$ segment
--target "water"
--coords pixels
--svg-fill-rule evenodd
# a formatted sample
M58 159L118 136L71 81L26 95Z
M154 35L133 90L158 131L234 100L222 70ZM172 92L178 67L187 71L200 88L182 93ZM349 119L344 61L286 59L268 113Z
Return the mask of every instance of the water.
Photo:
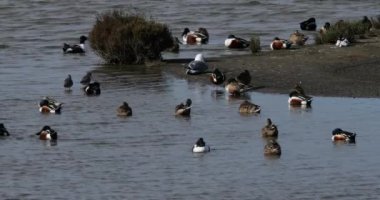
M174 35L180 35L185 25L194 30L200 26L207 27L211 35L210 45L201 46L182 46L180 54L167 56L190 57L200 51L209 56L219 56L250 52L225 50L223 43L225 36L232 32L247 38L253 33L259 33L263 46L275 36L286 37L297 28L299 22L311 16L317 17L318 25L340 19L358 19L364 15L372 16L377 14L380 3L376 1L312 1L238 1L232 4L227 1L155 2L132 1L128 6L124 1L19 1L0 2L0 21L2 33L0 37L0 123L4 123L12 136L0 139L0 192L2 199L377 199L380 193L377 146L380 139L377 133L380 105L379 99L315 97L312 109L288 108L286 95L250 93L245 97L262 106L262 113L257 116L243 116L238 113L238 106L245 99L232 99L225 95L215 96L216 87L189 79L181 79L167 72L164 67L132 67L128 69L102 66L102 61L90 50L85 56L75 55L62 55L62 42L73 42L82 34L89 33L97 13L114 8L134 7L150 14L156 19L169 24ZM279 159L271 159L263 156L264 141L259 132L269 116L279 127L279 141L284 153ZM37 102L46 94L64 102L62 115L43 115L38 112ZM79 80L88 71L93 71L95 79L101 83L102 93L99 97L84 97ZM331 131L337 127L357 132L357 144L334 145L331 141ZM34 134L45 125L49 125L59 133L58 144L40 141ZM191 118L179 118L174 116L174 106L187 98L192 98L193 105ZM203 137L212 148L210 153L201 156L190 152L191 147L198 137ZM116 109L123 101L127 101L133 109L133 115L130 119L116 117ZM63 79L70 73L74 80L73 92L67 94L63 89Z

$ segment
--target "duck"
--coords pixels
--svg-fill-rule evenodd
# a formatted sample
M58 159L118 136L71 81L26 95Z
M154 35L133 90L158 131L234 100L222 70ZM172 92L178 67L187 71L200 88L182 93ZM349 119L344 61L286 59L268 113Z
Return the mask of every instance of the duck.
M332 141L344 141L350 143L355 143L356 141L356 133L354 133L340 129L341 128L337 128L332 131Z
M325 22L324 26L319 30L319 33L323 35L324 34L330 29L331 25L329 22Z
M230 48L239 49L243 49L249 47L249 42L247 40L237 37L234 36L236 35L229 35L225 41L225 43L224 43L226 47Z
M191 106L192 102L191 99L188 98L185 103L186 104L182 103L181 103L175 107L175 115L180 116L178 115L185 116L190 116L191 110Z
M204 138L199 138L193 146L192 151L192 152L197 153L201 153L210 152L210 147L207 145L206 144L203 139Z
M248 70L245 70L239 74L236 78L236 79L239 83L240 84L244 85L245 86L249 86L251 82L251 78L252 79L250 74Z
M301 30L311 31L315 31L317 26L316 23L316 19L313 17L312 17L307 20L301 22L300 25Z
M273 139L269 139L267 143L264 147L264 155L269 156L280 156L282 152L281 153L281 148L279 144Z
M185 68L185 73L189 75L196 75L204 73L207 73L208 68L208 64L205 62L205 58L204 58L203 54L200 53L196 55L194 60L189 63Z
M61 103L54 99L50 97L43 97L39 104L39 111L42 113L53 113L58 114L61 112L62 104L64 103Z
M8 132L3 123L0 123L0 136L10 136L9 132Z
M305 44L305 43L308 39L307 35L306 37L303 33L300 33L297 29L295 32L291 34L289 40L292 44L293 45L297 45L301 46Z
M84 91L86 95L92 96L96 96L101 94L100 83L96 81L94 82L93 82L84 87Z
M35 134L38 135L40 140L56 140L58 139L58 135L56 131L50 128L52 127L45 125L40 131Z
M197 30L199 31L190 31L190 29L186 27L183 32L182 35L182 37L184 44L194 45L192 44L204 44L208 43L209 38L208 31L204 28L201 27Z
M69 73L67 77L64 81L64 88L67 90L71 90L72 85L73 87L73 82L72 78L70 74Z
M292 43L286 40L282 39L278 38L280 37L275 37L271 43L270 46L271 50L274 50L287 49L291 48L291 45Z
M127 102L123 102L123 104L117 108L117 115L120 116L132 116L132 108L130 107L129 106Z
M224 82L226 78L224 73L222 72L217 68L215 68L210 74L210 79L211 83L216 84L214 85L219 85L223 83L224 83Z
M293 106L299 106L303 105L310 106L312 101L312 97L306 95L302 87L301 86L301 82L299 83L297 83L293 89L289 94L289 96L288 103Z
M269 118L267 118L267 122L265 126L262 128L261 133L262 131L262 136L265 137L277 137L278 135L278 129L276 125L272 123L271 119Z
M339 37L335 45L338 47L345 47L349 46L350 43L347 38L341 37Z
M72 45L65 43L64 42L63 48L63 52L66 53L74 53L72 54L79 53L85 53L85 48L84 44L85 42L88 38L86 36L82 35L79 39L80 43L78 44Z
M90 84L92 79L92 74L91 72L87 72L85 76L83 76L80 82L82 85L86 86Z
M260 106L246 100L245 100L240 104L239 108L239 112L242 113L249 114L254 113L258 114L262 111L261 110Z
M240 84L239 83L236 79L237 78L230 78L227 80L227 84L225 85L225 89L227 93L228 93L232 96L239 96L246 91L244 88L244 86Z

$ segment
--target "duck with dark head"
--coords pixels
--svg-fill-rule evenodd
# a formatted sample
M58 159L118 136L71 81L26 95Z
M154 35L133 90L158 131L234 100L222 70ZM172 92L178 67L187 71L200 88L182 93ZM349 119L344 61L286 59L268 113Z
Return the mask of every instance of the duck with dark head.
M175 107L175 115L180 116L190 116L191 111L191 107L192 103L191 99L187 99L185 103L186 104L182 103L181 103Z
M81 43L72 45L65 43L64 42L63 49L62 47L64 53L73 53L71 54L80 53L85 53L85 45L84 47L85 42L88 38L86 36L82 35L81 37L80 35L79 42Z

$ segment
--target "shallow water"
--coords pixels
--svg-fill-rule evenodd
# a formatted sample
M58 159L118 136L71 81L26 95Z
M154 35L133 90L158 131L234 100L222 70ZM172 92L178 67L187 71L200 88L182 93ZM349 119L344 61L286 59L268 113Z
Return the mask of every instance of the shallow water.
M107 9L131 7L122 1L21 1L4 1L0 3L0 23L2 27L0 38L0 120L11 133L10 137L0 139L0 194L3 199L377 199L380 193L377 147L380 139L377 133L380 105L379 99L314 97L313 107L309 109L288 108L286 95L251 92L244 97L262 106L261 115L246 116L238 114L238 106L245 98L233 99L224 94L215 96L215 90L223 89L189 79L180 79L161 68L149 67L132 67L128 69L102 66L102 62L90 49L86 55L62 55L61 48L62 42L74 42L79 35L88 33L95 19L95 14ZM232 31L243 37L248 37L254 32L260 35L263 45L275 36L285 37L298 27L298 22L315 15L319 24L340 19L357 19L365 15L371 16L377 14L380 3L376 1L320 1L313 3L306 1L239 1L233 4L226 1L156 2L132 1L133 6L168 24L175 35L180 35L185 26L194 29L200 26L207 27L211 35L210 44L201 46L183 46L180 55L167 55L177 57L192 57L197 52L202 52L209 56L219 56L250 52L224 50L223 39ZM278 141L282 147L283 155L276 160L262 156L265 142L261 137L260 131L268 117L279 126L280 135ZM84 97L79 81L87 71L94 71L94 77L101 83L102 93L99 97ZM41 115L37 106L41 96L51 96L64 103L61 115ZM337 127L357 132L357 144L333 144L330 139L332 130ZM59 133L57 144L39 141L34 134L45 125L49 125ZM174 106L187 98L194 100L191 118L174 117ZM191 153L191 147L200 136L212 147L211 153L199 155ZM133 109L133 116L129 118L116 117L116 109L123 101L127 101ZM75 81L72 93L64 92L63 81L69 72Z

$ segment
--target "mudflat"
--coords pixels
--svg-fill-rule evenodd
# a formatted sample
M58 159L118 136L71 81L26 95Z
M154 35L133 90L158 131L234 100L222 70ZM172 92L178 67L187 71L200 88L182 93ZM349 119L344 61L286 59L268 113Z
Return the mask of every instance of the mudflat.
M361 39L347 47L338 48L333 44L297 46L287 50L264 51L254 54L239 56L228 56L214 59L206 60L211 68L216 67L225 73L227 77L234 77L244 70L248 70L252 76L252 86L264 86L258 92L281 93L287 93L293 88L296 83L302 82L302 86L308 95L317 96L365 97L380 97L380 37L373 36ZM185 62L168 62L164 64L166 70L188 80L209 81L208 74L196 75L185 75L183 66Z

